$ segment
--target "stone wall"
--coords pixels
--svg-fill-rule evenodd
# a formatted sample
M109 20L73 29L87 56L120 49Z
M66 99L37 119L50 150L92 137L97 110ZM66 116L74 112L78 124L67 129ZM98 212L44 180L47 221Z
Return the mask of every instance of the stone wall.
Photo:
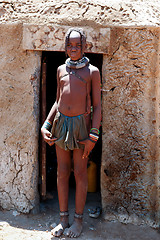
M22 212L29 212L36 204L38 200L37 188L38 166L38 144L39 122L39 83L40 77L41 57L41 53L30 51L30 52L22 50L23 24L14 24L6 25L0 24L0 81L1 85L0 92L1 114L0 121L1 125L0 144L0 157L1 161L0 168L0 206L5 209L16 209Z
M159 182L158 180L160 175L158 139L159 135L159 119L157 113L159 110L159 84L156 82L159 81L159 62L158 58L159 50L159 33L158 29L150 28L111 28L111 35L110 54L104 57L103 74L103 150L101 176L102 196L103 207L106 212L105 219L118 219L124 222L139 222L147 221L153 226L155 221L158 224L159 206Z

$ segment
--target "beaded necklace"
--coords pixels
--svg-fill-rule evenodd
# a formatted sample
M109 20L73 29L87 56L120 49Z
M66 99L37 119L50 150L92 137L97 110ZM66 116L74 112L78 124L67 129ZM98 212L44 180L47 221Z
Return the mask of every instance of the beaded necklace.
M72 61L69 57L65 62L66 66L70 68L79 69L85 67L87 64L88 66L89 60L87 57L85 57L81 58L81 59L77 61Z

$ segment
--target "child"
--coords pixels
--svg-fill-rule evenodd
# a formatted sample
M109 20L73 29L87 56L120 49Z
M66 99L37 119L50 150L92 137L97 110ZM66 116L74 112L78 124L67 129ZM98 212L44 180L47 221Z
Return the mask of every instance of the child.
M98 69L89 63L89 59L83 56L86 43L86 38L82 28L71 28L66 32L65 45L65 49L66 53L69 57L64 64L58 67L57 72L57 96L56 101L51 109L47 118L41 129L44 140L51 146L55 143L58 166L57 184L60 210L60 222L51 232L54 236L58 237L64 234L69 237L77 237L81 234L82 226L83 212L86 200L87 192L87 163L89 154L94 147L99 135L99 128L101 120L101 105L100 82L100 74ZM68 201L69 183L69 179L71 171L71 152L73 153L74 173L76 183L75 212L73 224L69 227ZM90 116L91 102L93 107L92 122ZM52 134L49 130L52 125Z

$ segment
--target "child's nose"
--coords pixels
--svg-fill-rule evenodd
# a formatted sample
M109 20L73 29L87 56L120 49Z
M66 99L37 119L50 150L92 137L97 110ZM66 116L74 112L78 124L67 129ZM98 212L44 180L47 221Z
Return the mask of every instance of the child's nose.
M77 47L76 46L72 46L72 51L78 50L77 49Z

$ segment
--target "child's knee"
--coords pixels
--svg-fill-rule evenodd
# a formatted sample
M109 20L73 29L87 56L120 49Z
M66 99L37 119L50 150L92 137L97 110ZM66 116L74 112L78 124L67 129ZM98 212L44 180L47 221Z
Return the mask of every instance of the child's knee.
M58 178L61 179L67 179L71 176L70 175L71 170L67 168L60 168L62 169L58 169Z
M87 170L81 169L74 169L74 172L75 180L76 178L81 180L85 178L86 180L87 174Z

